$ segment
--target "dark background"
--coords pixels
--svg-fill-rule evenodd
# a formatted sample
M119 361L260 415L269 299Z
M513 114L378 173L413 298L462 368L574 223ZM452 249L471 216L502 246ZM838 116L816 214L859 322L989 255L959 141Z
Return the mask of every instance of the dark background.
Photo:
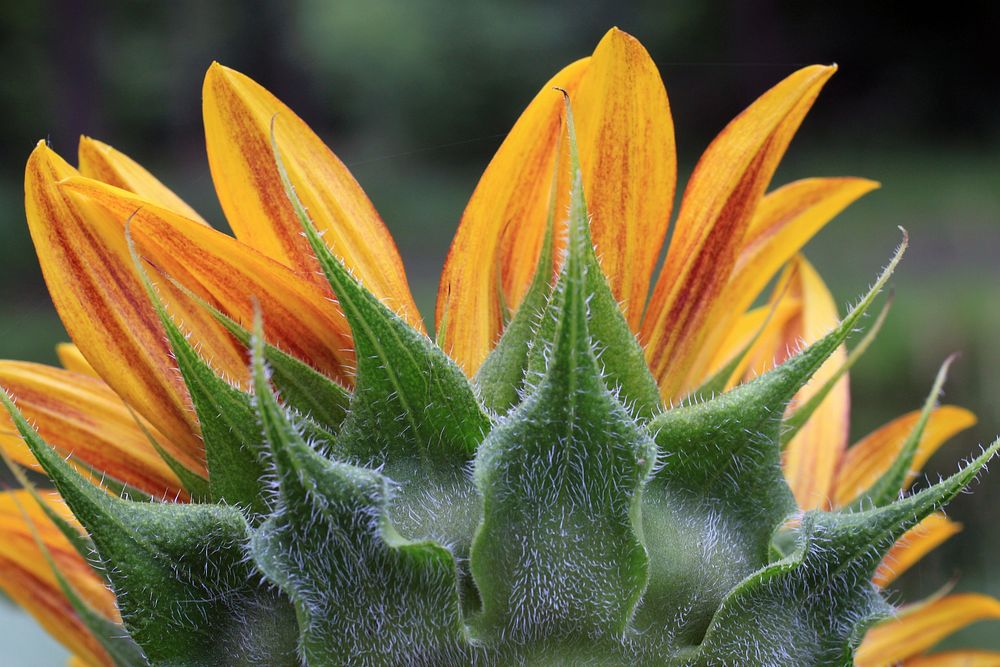
M765 89L803 64L836 62L841 66L802 128L774 184L805 176L857 175L881 180L883 189L867 196L822 232L807 250L842 304L856 298L888 258L904 225L911 233L912 247L895 279L896 301L882 336L852 373L855 437L920 404L939 363L954 350L962 353L948 383L946 400L973 408L981 422L933 457L931 475L953 471L957 460L1000 431L1000 267L1000 89L995 46L1000 14L995 2L937 3L922 10L909 3L759 1L586 2L454 2L447 0L208 2L89 2L54 0L33 3L0 1L0 356L54 362L53 343L65 338L44 289L23 218L22 177L24 160L40 137L73 163L80 133L107 141L143 163L217 225L225 225L213 194L204 151L200 103L201 78L213 59L247 73L288 103L325 138L363 184L398 241L419 306L430 314L440 267L466 199L506 131L542 83L561 66L590 52L607 29L616 25L641 39L663 73L674 114L682 183L696 157L721 127ZM948 584L1000 594L1000 580L991 570L1000 482L995 476L955 502L951 512L967 529L900 580L904 600ZM954 641L1000 648L996 627L980 623Z

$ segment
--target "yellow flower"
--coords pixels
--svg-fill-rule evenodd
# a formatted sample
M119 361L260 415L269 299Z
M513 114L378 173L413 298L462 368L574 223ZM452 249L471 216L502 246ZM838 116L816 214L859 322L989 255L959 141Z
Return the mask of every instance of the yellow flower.
M139 253L150 266L172 313L219 372L241 384L247 381L245 348L165 275L248 327L256 300L264 316L267 340L349 388L354 360L350 331L287 199L273 159L271 125L293 185L330 248L367 287L413 326L423 330L395 245L373 206L342 162L290 109L245 75L213 63L206 76L203 93L208 158L215 187L234 238L215 230L176 195L123 153L90 138L81 139L76 169L41 142L29 158L24 186L28 224L53 302L74 343L58 349L65 370L17 361L0 361L0 380L45 439L90 475L107 477L157 497L186 501L188 497L168 459L204 477L205 464L199 426L161 326L130 258L123 226L127 218ZM687 182L661 272L652 283L671 217L677 175L673 126L668 99L658 71L638 40L611 29L590 56L565 67L540 89L492 159L465 209L442 274L436 311L438 342L471 378L495 344L532 280L542 246L554 172L565 156L560 87L572 100L594 242L611 287L642 345L665 402L680 400L751 346L729 383L753 376L781 361L788 351L825 334L839 319L835 302L816 271L799 253L810 238L838 213L878 184L858 178L810 178L767 191L786 148L835 67L807 66L779 82L730 123L707 148ZM77 617L14 505L23 505L61 571L98 611L116 621L112 595L45 514L17 491L0 496L0 585L72 651L78 664L109 665L111 660ZM786 450L785 474L801 508L844 506L889 468L918 415L902 416L848 448L849 382L844 374ZM944 635L982 618L1000 618L1000 603L984 595L948 595L910 607L871 631L858 653L858 665L1000 665L1000 654L973 651L924 656ZM941 514L928 517L895 546L875 579L883 587L960 528ZM915 463L923 463L946 439L975 422L970 412L945 405L933 412ZM0 445L13 461L38 468L9 423L0 421ZM841 349L796 399L805 402L846 362ZM767 307L751 307L777 273L782 274ZM558 210L567 207L570 181L561 177L555 185Z

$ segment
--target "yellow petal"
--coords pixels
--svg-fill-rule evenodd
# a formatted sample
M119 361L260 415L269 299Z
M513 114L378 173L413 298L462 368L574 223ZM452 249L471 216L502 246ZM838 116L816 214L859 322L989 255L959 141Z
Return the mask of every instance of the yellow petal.
M849 380L845 373L785 449L784 468L786 478L800 506L805 509L825 507L828 502L837 465L847 444L849 424ZM786 298L800 303L799 312L790 317L780 331L768 330L754 350L755 357L751 362L751 373L759 373L782 362L802 346L816 341L829 332L839 321L836 305L829 291L816 271L804 258L798 255L790 264L776 285L773 298ZM809 400L844 363L848 354L842 345L813 376L809 383L795 396L790 409Z
M746 311L777 272L828 222L864 194L878 187L877 182L855 178L811 178L793 182L765 196L754 213L728 282L712 305L704 323L705 339L697 361L690 370L687 388L697 386L710 374L706 370L740 313Z
M1000 667L1000 652L980 651L966 651L960 650L932 654L924 656L920 656L907 660L903 663L904 667Z
M727 282L736 261L753 214L788 144L824 84L835 71L835 67L812 66L799 70L768 91L728 125L707 149L699 161L687 185L664 265L653 292L641 331L651 369L666 399L675 398L685 384L688 373L701 347L705 319L713 303Z
M890 550L883 560L872 582L881 587L887 586L931 551L961 530L961 524L952 521L942 514L936 513L930 515L905 534Z
M917 410L897 418L874 431L847 450L840 465L833 492L834 506L842 506L848 504L874 483L891 467L920 416L921 411ZM914 472L909 476L907 483L912 482L916 471L921 469L932 454L945 442L959 432L976 424L976 418L971 412L958 406L945 405L937 408L931 413L915 455L912 467Z
M506 302L514 308L519 302L518 290L523 289L536 267L546 226L554 166L561 137L562 97L554 88L575 91L590 62L584 59L567 66L545 84L521 115L484 172L466 207L443 268L436 307L436 320L439 330L445 320L449 323L439 344L452 356L469 376L473 375L499 338L503 320L497 284L504 286ZM557 212L565 208L557 204Z
M277 346L332 377L348 384L354 359L349 328L339 309L314 282L305 280L293 271L235 239L209 227L198 224L122 190L89 179L78 178L65 181L63 187L77 196L97 204L116 217L132 214L132 233L140 253L157 267L248 328L252 326L254 299L260 304L268 339ZM237 376L245 375L245 364Z
M126 401L168 438L162 445L187 466L198 469L203 459L203 448L185 386L176 372L162 328L133 269L124 234L124 218L115 219L93 206L83 207L58 188L58 182L78 173L43 143L39 143L27 162L25 182L25 209L31 235L52 300L70 337L93 368Z
M591 230L602 268L634 331L638 331L651 280L668 226L676 180L676 161L673 125L667 95L658 70L647 52L635 37L613 28L604 36L591 57L590 65L571 99L578 138L584 188L591 220ZM525 288L530 278L529 273L522 278Z
M61 365L67 370L97 378L99 376L90 364L85 359L77 346L71 343L59 343L56 347L56 352Z
M0 361L0 385L14 396L20 409L48 443L64 455L70 455L99 472L103 472L157 497L186 497L180 482L156 452L131 413L118 396L101 380L69 371L34 363L15 361ZM0 414L0 445L16 462L40 470L33 456L15 432L9 416ZM153 435L160 441L164 437L153 430Z
M80 140L78 156L79 162L79 170L82 175L134 193L149 201L174 211L188 218L207 224L198 213L139 164L127 156L108 145L84 135Z
M940 640L958 630L978 621L990 619L1000 619L1000 601L986 595L968 593L945 596L927 603L915 605L901 610L896 618L886 620L869 630L855 656L855 664L861 667L883 667L920 654L937 644Z
M203 111L210 168L222 208L236 237L251 247L288 266L328 291L328 286L284 190L277 170L271 140L272 119L276 142L296 192L331 249L369 290L416 327L422 328L422 322L409 290L401 260L390 234L360 186L340 160L296 114L258 84L242 74L215 63L208 69L203 88Z
M89 665L113 665L111 660L98 641L86 628L61 590L49 563L38 546L22 511L26 511L41 540L47 547L56 565L80 596L96 610L111 620L119 621L113 595L87 563L80 557L66 539L44 514L25 490L0 493L0 588L16 603L27 611L51 635Z

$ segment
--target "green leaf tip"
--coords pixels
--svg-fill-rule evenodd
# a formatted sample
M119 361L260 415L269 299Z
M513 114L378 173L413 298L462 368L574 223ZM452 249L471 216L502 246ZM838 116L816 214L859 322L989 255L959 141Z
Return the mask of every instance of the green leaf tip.
M472 621L476 634L486 646L503 646L501 640L525 645L529 655L556 656L583 639L622 649L629 624L647 579L647 555L641 540L640 492L656 457L652 441L608 387L590 330L594 305L588 273L600 270L593 262L578 164L573 174L568 249L546 317L538 336L545 348L538 358L545 364L529 382L524 400L503 417L481 446L475 464L475 480L483 499L482 519L473 542L470 565L482 600L482 612Z
M299 649L309 665L374 664L461 664L469 660L472 652L460 611L456 563L450 551L433 541L407 541L393 529L386 512L393 493L393 484L378 472L327 459L309 445L273 395L259 340L255 335L252 360L257 412L270 450L278 499L275 513L254 532L250 550L259 570L293 600L300 623Z
M158 316L197 414L204 443L209 476L208 487L210 499L245 508L253 515L265 514L267 509L262 482L264 467L260 457L262 444L253 416L251 397L218 375L196 350L167 311L166 307L156 290L137 251L127 222L125 233L135 269ZM190 483L192 473L181 475ZM157 442L157 451L162 452Z
M892 612L870 581L885 554L903 534L966 488L1000 449L1000 439L950 477L889 505L856 512L807 512L802 516L796 549L790 556L766 567L747 578L729 594L714 617L692 665L739 664L852 664L853 652L869 623Z
M456 364L425 335L413 328L363 286L326 245L310 219L296 193L281 159L274 133L275 117L272 121L271 139L276 165L287 195L321 268L338 300L352 331L357 363L357 376L349 414L338 437L338 446L367 464L377 459L387 464L417 457L431 469L460 466L470 461L489 424L468 380Z
M891 503L905 488L912 469L913 463L927 424L940 399L950 366L958 356L954 354L947 358L940 368L930 391L923 405L917 421L907 436L896 458L891 465L872 485L851 502L851 508L861 508L869 505L878 507Z
M783 416L789 401L851 332L888 280L906 245L904 241L868 292L832 332L780 366L707 401L688 404L662 412L647 426L659 447L659 465L645 490L643 510L644 533L651 555L650 582L636 621L638 627L667 644L698 644L720 602L739 581L770 561L774 532L797 507L781 468L781 433Z

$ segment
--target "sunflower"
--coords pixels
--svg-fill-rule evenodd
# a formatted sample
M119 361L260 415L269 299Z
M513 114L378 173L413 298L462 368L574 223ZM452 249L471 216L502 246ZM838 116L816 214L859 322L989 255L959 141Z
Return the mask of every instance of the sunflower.
M341 161L295 113L249 77L215 63L204 78L203 109L209 167L232 236L219 231L130 157L90 137L81 138L76 168L40 141L26 164L25 205L29 228L53 303L73 342L58 346L61 368L19 361L0 361L0 382L41 437L85 477L117 494L183 504L213 492L204 429L163 320L147 293L146 271L171 317L216 372L239 390L253 387L246 344L234 330L249 330L259 310L266 343L351 392L358 372L353 329L287 193L280 164L324 243L357 281L415 331L426 332L393 240L369 199ZM831 219L879 184L861 178L808 178L770 189L774 173L792 138L836 67L812 66L795 71L757 99L711 142L688 179L659 272L673 206L677 176L673 123L666 90L651 58L635 38L613 28L590 56L570 64L546 82L516 122L484 172L462 216L441 276L434 329L437 343L471 381L490 382L490 355L529 299L538 276L557 276L569 251L558 213L571 207L572 149L567 147L564 95L571 101L592 241L610 290L640 347L663 405L677 405L742 384L779 365L804 345L818 341L841 321L835 299L801 250ZM787 414L800 417L783 453L784 476L801 511L852 508L908 451L916 471L944 442L976 421L966 409L936 403L938 387L926 407L899 417L849 447L849 366L857 355L841 345L796 395ZM82 528L57 495L28 487L0 495L0 587L71 651L75 666L123 663L95 633L87 610L108 624L121 623L116 599L101 574L77 550ZM945 594L907 606L869 630L855 656L858 665L1000 665L1000 653L967 651L928 653L943 637L975 621L1000 618L1000 602L982 594ZM872 582L882 589L962 527L936 511L907 532L886 555ZM43 470L14 422L0 423L0 445L10 461L35 471ZM524 389L507 385L497 396L498 414L517 403ZM628 349L603 355L609 374Z

